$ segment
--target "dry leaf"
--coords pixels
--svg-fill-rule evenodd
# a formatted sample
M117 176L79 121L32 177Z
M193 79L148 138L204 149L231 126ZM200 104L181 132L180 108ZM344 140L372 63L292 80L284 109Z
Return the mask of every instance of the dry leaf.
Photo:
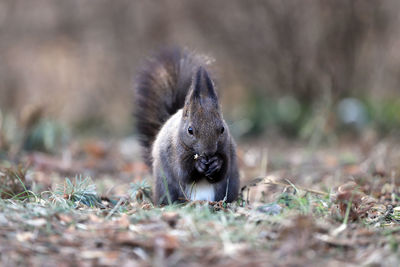
M372 208L376 201L375 199L367 195L363 192L359 190L359 186L354 182L350 181L338 187L338 192L334 195L333 199L338 205L339 211L342 217L345 217L349 205L350 205L349 216L349 220L355 220L362 217L366 216L368 211Z
M174 228L176 225L180 217L180 215L176 212L164 212L161 217L162 220L166 222L170 225L170 227Z
M104 142L97 141L93 140L89 141L87 141L84 145L84 149L86 153L95 158L100 159L105 158L109 150Z

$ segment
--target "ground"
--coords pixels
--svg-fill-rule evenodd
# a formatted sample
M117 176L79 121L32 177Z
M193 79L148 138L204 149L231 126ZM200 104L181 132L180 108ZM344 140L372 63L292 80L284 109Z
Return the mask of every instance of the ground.
M72 142L57 153L21 152L8 151L2 155L0 166L0 266L202 266L206 265L221 266L303 266L324 265L329 266L348 265L395 266L400 264L400 141L395 138L370 138L341 141L315 146L309 143L283 140L260 140L251 143L239 141L238 152L242 183L242 196L236 203L191 202L186 204L155 207L149 199L151 192L151 177L140 157L140 149L134 137L118 140L84 139Z

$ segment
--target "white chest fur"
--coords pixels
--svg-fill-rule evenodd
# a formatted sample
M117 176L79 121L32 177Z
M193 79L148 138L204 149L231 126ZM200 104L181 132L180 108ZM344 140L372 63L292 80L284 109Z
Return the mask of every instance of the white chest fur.
M186 185L186 195L189 199L193 201L197 200L214 201L215 199L215 193L214 186L205 180L203 180L198 183Z

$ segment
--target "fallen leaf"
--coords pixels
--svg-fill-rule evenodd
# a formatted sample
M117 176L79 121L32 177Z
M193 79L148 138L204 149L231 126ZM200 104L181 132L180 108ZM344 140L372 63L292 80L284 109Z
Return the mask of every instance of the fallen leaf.
M45 219L41 218L37 219L34 219L25 221L25 223L31 226L38 227L44 226L47 222Z
M355 220L359 218L367 216L367 212L371 209L376 202L374 198L367 196L364 192L360 191L359 187L354 181L350 181L338 187L338 191L333 197L333 201L338 204L339 211L342 217L345 217L349 205L350 205L349 216L349 220Z
M107 148L106 144L103 142L96 140L89 140L91 141L87 141L84 145L84 149L86 153L95 158L99 159L103 158L107 155L109 148Z
M16 234L16 238L19 242L23 242L30 241L34 239L34 234L31 232L21 232L23 233L18 233Z
M174 228L176 225L180 217L180 215L176 212L164 212L161 217L162 220L166 222L170 225L170 227Z
M122 216L115 221L116 225L117 223L119 227L124 228L128 228L130 224L129 216L126 214L122 214Z

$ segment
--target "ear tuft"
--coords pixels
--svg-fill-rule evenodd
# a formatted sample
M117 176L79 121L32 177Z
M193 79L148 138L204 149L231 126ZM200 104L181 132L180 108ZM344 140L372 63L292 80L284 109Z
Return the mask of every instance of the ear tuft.
M202 95L213 99L217 101L217 96L214 85L206 69L200 66L197 71L195 76L194 83L194 96L198 96Z

